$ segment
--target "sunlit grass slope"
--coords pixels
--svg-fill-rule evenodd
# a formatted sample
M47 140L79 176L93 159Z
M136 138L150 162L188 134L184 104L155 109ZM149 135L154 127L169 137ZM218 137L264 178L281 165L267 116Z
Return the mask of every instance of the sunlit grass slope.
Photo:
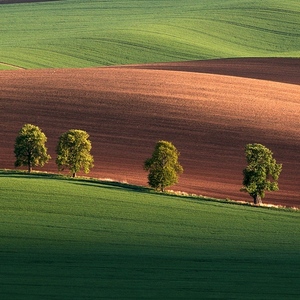
M0 5L0 62L27 68L62 67L81 67L166 61L192 60L214 58L259 56L286 57L300 57L300 5L298 0L272 0L268 1L254 0L152 0L115 0L105 1L64 0L52 2Z
M152 193L145 189L115 184L102 184L97 182L0 173L0 265L1 299L154 299L295 299L299 298L300 259L299 255L300 243L299 235L300 229L299 212L275 210L183 198Z

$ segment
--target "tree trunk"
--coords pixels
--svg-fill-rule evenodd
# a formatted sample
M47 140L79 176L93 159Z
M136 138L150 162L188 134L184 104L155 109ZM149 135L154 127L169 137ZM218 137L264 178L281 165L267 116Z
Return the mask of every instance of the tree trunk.
M257 205L261 205L262 204L262 200L260 195L256 195L252 197L254 198L254 204Z
M28 173L31 173L32 169L31 160L31 154L29 154L28 157Z
M73 179L74 178L76 177L76 173L74 172L72 175Z

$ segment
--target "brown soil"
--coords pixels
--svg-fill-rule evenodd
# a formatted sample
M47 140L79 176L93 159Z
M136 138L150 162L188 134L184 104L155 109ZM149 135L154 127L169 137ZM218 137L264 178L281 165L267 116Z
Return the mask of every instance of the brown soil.
M147 176L142 167L144 160L150 156L156 142L162 139L173 142L181 153L180 161L184 168L179 184L171 188L183 191L217 197L251 201L249 196L239 191L242 180L242 170L245 166L244 147L247 143L255 142L263 144L272 150L277 161L283 164L283 171L279 181L280 191L267 194L265 202L300 207L300 137L299 120L300 110L300 85L244 78L188 72L161 70L151 70L128 67L110 68L0 71L1 88L0 93L0 139L1 143L0 168L13 168L14 158L13 150L15 137L24 123L31 123L39 126L47 134L49 154L54 158L42 170L49 171L56 171L55 158L55 148L60 134L71 128L86 130L91 136L95 166L89 176L124 180L134 184L147 185ZM290 66L283 60L278 74L277 81L284 81L288 77ZM226 68L215 73L227 74ZM257 74L261 74L264 70L256 69ZM278 67L281 60L276 60ZM221 63L220 68L225 66Z
M191 72L215 74L258 79L295 84L300 84L300 59L294 58L283 58L279 59L273 58L245 58L243 59L233 59L211 60L192 61L171 63L162 63L143 65L139 65L133 66L134 68L149 69L163 70L184 71Z

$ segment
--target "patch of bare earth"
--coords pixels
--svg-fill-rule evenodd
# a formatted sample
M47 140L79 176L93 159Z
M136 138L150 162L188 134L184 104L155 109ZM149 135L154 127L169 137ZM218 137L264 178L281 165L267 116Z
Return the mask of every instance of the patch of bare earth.
M276 81L272 81L189 72L126 67L118 68L110 68L0 71L0 137L1 143L0 168L13 168L14 160L13 150L15 138L23 123L31 123L39 126L47 134L49 154L54 158L42 170L49 171L56 171L55 158L55 148L60 134L71 128L86 130L90 135L93 147L92 152L95 159L95 166L89 176L107 178L143 185L147 185L147 174L142 168L144 160L150 156L157 141L162 139L172 141L181 153L180 161L184 168L179 184L171 188L192 193L216 197L251 201L249 196L239 191L242 183L242 171L246 164L244 156L244 146L248 143L261 143L270 148L278 162L283 164L283 171L279 181L280 191L268 194L264 202L300 207L300 129L299 125L300 105L300 85L281 83L278 75ZM289 76L289 69L283 61L280 73L283 79Z

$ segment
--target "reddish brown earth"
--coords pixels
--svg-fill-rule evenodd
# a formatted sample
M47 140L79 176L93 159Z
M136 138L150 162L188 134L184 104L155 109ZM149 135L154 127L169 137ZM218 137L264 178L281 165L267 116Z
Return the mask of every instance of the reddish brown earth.
M295 84L300 84L300 59L294 58L282 58L278 59L274 58L244 58L242 59L233 59L211 60L188 61L184 62L159 63L144 65L136 65L132 68L163 70L184 71L191 72L215 74L258 79Z
M56 171L55 158L55 148L60 134L71 128L86 130L90 135L93 147L92 152L95 159L95 166L89 176L107 178L143 185L147 185L147 174L142 167L144 160L150 156L156 142L162 139L173 142L181 153L180 161L184 168L180 181L173 189L216 197L251 201L249 196L239 191L242 181L242 171L246 164L244 156L244 145L254 142L262 143L273 151L278 163L283 163L283 170L279 181L280 191L266 194L265 202L300 207L300 129L299 125L300 107L300 98L299 71L296 75L296 84L283 83L289 76L291 65L280 60L269 60L269 70L275 62L279 72L273 72L277 79L262 80L192 72L176 67L176 71L149 69L138 67L44 70L0 71L0 139L1 143L0 168L13 168L14 160L13 150L15 137L24 123L31 123L39 126L47 134L49 154L54 158L42 170L49 171ZM220 70L216 73L225 74L229 72L220 60ZM256 68L257 77L265 71L265 64L263 70ZM249 67L249 77L254 77L252 67ZM246 77L247 64L244 63L243 73ZM190 61L190 69L195 68ZM233 68L229 66L231 76Z

